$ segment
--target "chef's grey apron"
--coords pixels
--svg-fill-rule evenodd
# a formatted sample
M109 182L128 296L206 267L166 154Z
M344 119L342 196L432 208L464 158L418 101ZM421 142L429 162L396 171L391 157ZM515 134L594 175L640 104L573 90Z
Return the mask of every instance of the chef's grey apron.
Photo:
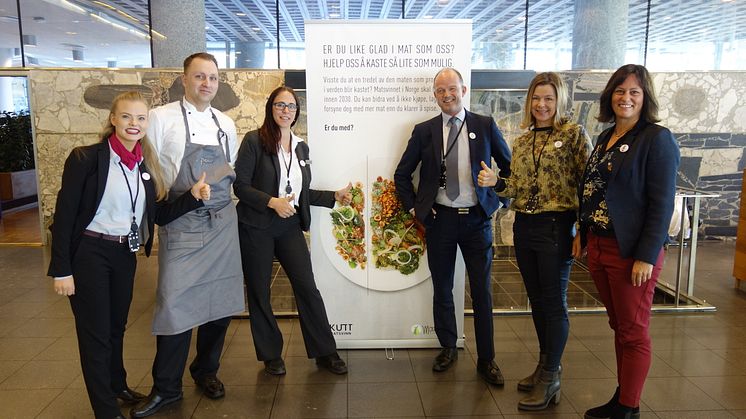
M214 113L213 119L218 128L219 146L192 144L185 110L182 102L181 106L186 133L186 140L184 154L178 174L169 192L169 201L189 192L204 171L207 175L205 182L211 186L211 196L203 208L196 209L159 228L159 275L153 324L153 333L157 335L174 335L211 321L233 315L245 310L242 267L238 234L237 213L231 197L231 187L236 175L229 164L230 154L227 137L222 130Z

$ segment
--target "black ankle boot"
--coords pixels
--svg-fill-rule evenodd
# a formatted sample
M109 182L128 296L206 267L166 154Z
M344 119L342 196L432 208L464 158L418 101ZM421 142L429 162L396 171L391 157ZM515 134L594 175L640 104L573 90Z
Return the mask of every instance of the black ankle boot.
M542 410L547 408L550 403L558 404L560 400L560 384L559 371L549 371L542 369L539 374L537 379L530 394L527 398L520 400L518 404L518 409L523 410Z
M586 411L584 415L584 419L607 419L611 417L612 412L614 408L618 402L619 396L619 387L617 387L614 394L610 400L606 404L592 408Z
M640 415L639 411L639 407L630 407L622 405L617 403L614 408L610 417L610 419L639 419Z
M584 415L584 419L605 419L614 418L614 411L620 406L618 402L619 398L619 387L617 387L613 396L606 404L592 408L586 411ZM630 416L618 416L622 418L637 419L640 419L639 407L631 408Z

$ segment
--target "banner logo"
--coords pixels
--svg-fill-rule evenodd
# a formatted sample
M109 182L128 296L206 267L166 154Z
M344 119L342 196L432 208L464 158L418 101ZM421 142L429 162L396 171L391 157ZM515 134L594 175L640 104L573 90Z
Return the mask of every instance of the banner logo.
M434 326L418 324L415 324L411 326L411 331L414 336L427 335L435 333L435 331Z
M334 324L330 324L330 328L332 332L333 335L352 335L352 330L353 324L351 323L336 323Z

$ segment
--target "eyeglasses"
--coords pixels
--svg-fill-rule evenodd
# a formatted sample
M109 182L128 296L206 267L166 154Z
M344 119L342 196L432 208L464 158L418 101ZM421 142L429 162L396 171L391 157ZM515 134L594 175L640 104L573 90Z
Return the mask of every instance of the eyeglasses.
M298 108L297 104L293 103L278 102L274 103L273 102L273 107L279 111L283 111L287 108L288 109L292 112L296 111Z

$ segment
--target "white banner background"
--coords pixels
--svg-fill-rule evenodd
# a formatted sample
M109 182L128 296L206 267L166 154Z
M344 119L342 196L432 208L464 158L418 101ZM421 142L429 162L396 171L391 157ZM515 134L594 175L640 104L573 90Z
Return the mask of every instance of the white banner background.
M350 267L335 250L330 211L325 208L312 207L311 253L316 281L325 301L330 323L339 348L439 347L432 317L432 285L425 255L421 258L419 270L406 276L395 270L375 269L370 251L370 226L371 186L378 176L393 180L393 173L415 124L432 118L440 112L432 93L433 75L443 67L455 67L463 74L467 87L470 81L471 20L336 21L305 21L307 66L306 71L308 132L312 163L313 189L337 190L349 181L362 183L365 196L365 209L367 263L364 269ZM457 260L454 290L459 336L463 336L464 267L460 253Z

